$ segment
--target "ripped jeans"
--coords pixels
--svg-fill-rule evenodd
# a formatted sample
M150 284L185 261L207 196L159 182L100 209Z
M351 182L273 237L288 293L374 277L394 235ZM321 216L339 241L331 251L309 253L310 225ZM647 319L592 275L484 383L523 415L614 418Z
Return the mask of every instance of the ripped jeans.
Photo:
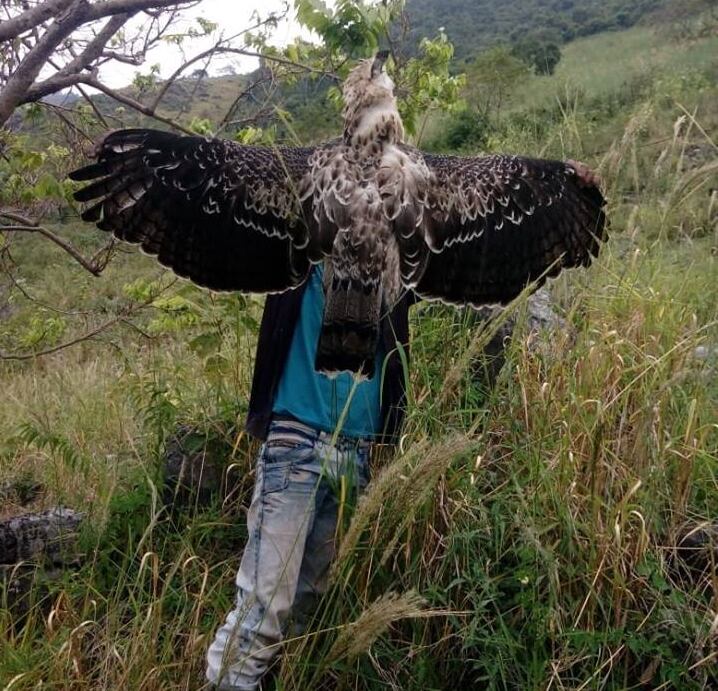
M295 421L275 421L271 423L269 434L258 458L256 482L248 516L248 539L236 579L237 592L236 603L217 632L207 654L207 679L221 690L248 691L258 689L260 680L274 657L279 653L281 641L291 620L296 634L302 631L315 610L319 596L326 590L330 565L335 553L335 534L341 496L354 497L365 488L369 478L369 442L340 436L333 445L331 433L320 432Z

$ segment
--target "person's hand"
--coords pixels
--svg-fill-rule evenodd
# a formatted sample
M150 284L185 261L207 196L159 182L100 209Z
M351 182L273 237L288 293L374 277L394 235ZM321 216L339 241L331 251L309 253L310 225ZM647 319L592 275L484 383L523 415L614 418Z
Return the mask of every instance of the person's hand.
M591 169L586 164L573 160L568 160L567 163L575 170L580 187L599 187L602 182L600 176Z

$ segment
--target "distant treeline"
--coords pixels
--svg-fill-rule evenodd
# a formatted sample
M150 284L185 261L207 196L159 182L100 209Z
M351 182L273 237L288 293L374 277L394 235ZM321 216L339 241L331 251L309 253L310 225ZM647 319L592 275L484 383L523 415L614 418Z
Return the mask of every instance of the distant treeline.
M557 43L567 42L575 38L610 30L624 29L633 25L645 15L664 4L663 0L408 0L407 7L413 32L418 36L433 36L442 26L455 46L457 58L468 58L500 42L514 43L529 36L537 35L545 40Z

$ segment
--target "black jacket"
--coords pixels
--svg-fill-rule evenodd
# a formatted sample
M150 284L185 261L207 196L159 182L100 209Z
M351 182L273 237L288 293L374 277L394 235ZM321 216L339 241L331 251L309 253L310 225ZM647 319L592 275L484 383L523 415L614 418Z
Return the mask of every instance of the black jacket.
M277 388L284 369L296 323L299 317L303 294L306 287L306 282L298 288L267 297L259 333L254 373L247 420L245 427L250 434L262 440L266 438ZM408 364L409 348L408 308L417 300L411 291L399 301L390 314L382 323L382 335L385 352L389 354L385 365L381 396L381 416L383 433L377 442L392 443L396 441L403 421L406 392L406 376L404 361Z

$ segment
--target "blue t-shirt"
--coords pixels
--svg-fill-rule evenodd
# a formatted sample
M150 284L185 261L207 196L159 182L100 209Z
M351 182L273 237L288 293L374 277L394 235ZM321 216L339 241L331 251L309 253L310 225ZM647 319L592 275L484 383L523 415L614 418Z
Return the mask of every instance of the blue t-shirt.
M302 301L301 309L273 406L273 413L288 415L319 430L334 432L338 427L348 401L349 405L338 433L353 437L372 437L381 431L380 399L383 356L381 344L377 353L375 374L370 380L355 382L351 374L343 372L332 379L314 369L315 355L321 327L324 307L323 268L321 264L312 268Z

